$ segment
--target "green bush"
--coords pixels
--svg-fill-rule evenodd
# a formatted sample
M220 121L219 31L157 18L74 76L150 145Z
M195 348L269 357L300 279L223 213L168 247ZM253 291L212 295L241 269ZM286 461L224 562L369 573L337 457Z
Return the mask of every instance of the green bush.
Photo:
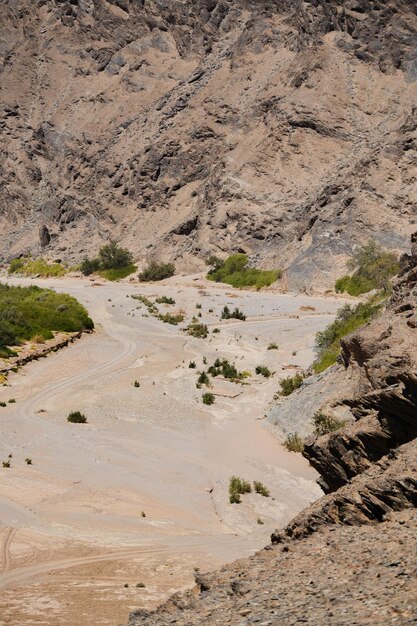
M340 293L346 292L353 296L358 296L375 289L388 291L390 286L390 279L399 271L399 263L397 255L385 250L374 241L370 241L365 245L361 246L353 255L347 264L349 269L355 272L351 275L346 275L337 280L335 286L336 291Z
M10 346L19 345L22 341L31 340L35 335L45 339L52 339L54 331L73 332L92 329L94 325L83 306L74 298L66 294L59 294L51 290L40 288L36 286L24 287L17 287L0 284L0 355L7 356L11 354Z
M246 493L250 493L252 491L251 484L247 481L241 478L236 476L232 476L229 480L229 499L230 503L240 503L241 501L240 496Z
M195 369L196 368L196 364L195 361L191 361L190 360L189 365L188 367L191 369Z
M106 270L117 269L122 269L131 266L133 263L133 257L130 251L117 245L114 241L101 247L99 251L99 255L100 269Z
M244 321L246 320L246 315L236 307L233 311L230 311L229 306L225 305L221 314L221 318L219 319L238 319Z
M270 350L278 350L279 348L279 347L275 342L271 342L268 346L267 349Z
M155 302L159 304L166 304L173 305L175 304L175 300L173 298L165 296L161 296L156 298Z
M210 405L214 404L215 400L215 397L213 393L207 392L203 394L202 399L203 403L210 406Z
M84 414L83 414L79 411L74 411L69 414L67 418L67 421L73 423L86 423L87 419Z
M280 381L281 391L281 396L289 396L297 389L302 385L304 378L299 372L293 376L285 378Z
M135 380L133 384L133 387L136 388L140 388L140 382L137 380Z
M290 451L293 452L301 452L304 448L304 442L302 438L300 437L298 433L290 433L286 438L284 442L284 446Z
M210 380L206 372L204 371L200 373L197 380L198 385L203 385L210 386Z
M217 282L221 282L229 284L237 288L250 287L254 287L258 290L266 286L270 285L282 276L281 270L266 271L257 269L251 269L247 267L248 259L247 255L243 254L234 254L229 257L223 262L219 261L216 257L210 257L209 263L212 267L207 276L208 279Z
M100 269L100 260L97 258L90 259L86 257L82 262L80 266L80 271L84 274L82 275L88 276L96 272Z
M336 418L332 416L327 415L321 411L315 413L313 418L314 430L315 436L318 437L338 430L344 426L345 422Z
M273 372L271 372L267 366L259 365L255 367L255 370L256 374L261 375L266 378L270 378L273 374Z
M262 483L258 481L254 481L253 484L254 491L259 494L265 497L270 497L270 493L267 487Z
M313 366L316 373L320 373L335 363L340 351L340 339L361 327L376 315L383 305L377 298L375 298L367 302L359 304L355 306L345 305L338 311L336 319L323 331L317 332L316 337L315 346L317 358Z
M153 261L139 274L139 280L142 282L159 281L171 277L175 274L175 265L171 263L160 263Z
M191 336L204 339L207 338L208 334L208 328L206 324L203 324L196 321L192 321L186 329L186 332Z
M8 273L11 274L20 272L23 268L25 264L27 259L22 258L18 258L12 260L9 265Z
M160 321L173 325L177 325L183 321L185 316L181 313L172 314L170 313L166 313L164 314L158 314L157 317Z

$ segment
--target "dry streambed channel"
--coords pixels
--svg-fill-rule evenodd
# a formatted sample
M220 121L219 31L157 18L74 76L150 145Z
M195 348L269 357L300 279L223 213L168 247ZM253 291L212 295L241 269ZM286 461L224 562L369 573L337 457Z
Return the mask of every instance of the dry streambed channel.
M12 456L10 469L0 469L0 625L114 625L125 622L130 609L155 606L169 594L192 584L194 568L205 571L254 552L268 543L268 535L320 495L314 471L300 455L288 453L268 428L264 415L279 386L279 379L311 364L315 334L332 320L342 300L265 292L238 291L200 279L175 277L161 284L111 283L99 284L80 279L14 280L10 284L35 284L71 294L87 307L97 330L64 349L12 373L0 391L0 401L16 400L0 410L0 460ZM196 388L197 378L217 359L226 359L240 371L251 372L242 384L214 377L209 387ZM256 493L244 494L241 504L229 504L228 485L232 474L267 485L271 498ZM157 304L160 313L183 311L184 322L175 327L149 315L145 304L130 296L142 295L152 301L164 295L176 304ZM191 337L183 329L194 316L210 330L206 339ZM245 312L246 320L219 320L224 306ZM87 416L87 424L68 424L66 416L77 409ZM257 364L266 366L275 373L269 379L255 373ZM214 404L206 405L201 401L205 392L214 393ZM278 349L267 350L270 343L278 343Z

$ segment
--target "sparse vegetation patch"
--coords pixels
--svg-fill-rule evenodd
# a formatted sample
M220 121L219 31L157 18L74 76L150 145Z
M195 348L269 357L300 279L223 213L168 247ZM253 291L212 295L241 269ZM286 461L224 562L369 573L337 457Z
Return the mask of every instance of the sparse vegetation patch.
M68 271L65 267L59 263L51 263L42 258L37 259L25 258L21 258L12 260L9 266L9 274L19 273L28 276L55 277L63 276Z
M159 263L153 260L139 275L139 280L142 282L160 281L173 276L175 273L175 265L172 263Z
M314 414L313 421L315 430L314 431L316 437L318 437L338 430L344 426L345 422L334 417L326 414L321 411L319 411Z
M207 258L207 264L211 266L207 276L208 279L217 282L227 283L237 288L250 287L254 287L258 290L265 286L269 286L276 281L282 276L282 272L278 270L267 271L248 267L248 257L244 254L235 254L222 261L214 256Z
M227 305L225 305L221 314L221 318L219 319L236 319L244 321L246 320L246 316L237 306L232 312Z
M346 275L337 280L335 286L336 291L340 293L346 292L353 296L358 296L375 289L379 290L388 291L390 286L390 279L399 271L399 263L397 255L385 250L375 242L371 240L367 244L360 247L352 256L347 265L348 269L353 271L353 275Z
M280 381L281 391L281 396L289 396L297 389L302 385L304 378L301 373L298 373L292 376L285 378Z

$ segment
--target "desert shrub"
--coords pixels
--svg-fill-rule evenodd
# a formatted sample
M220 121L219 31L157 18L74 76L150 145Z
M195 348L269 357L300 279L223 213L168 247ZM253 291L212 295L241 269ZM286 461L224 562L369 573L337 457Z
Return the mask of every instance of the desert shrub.
M202 399L202 400L204 404L209 406L213 404L215 401L215 397L213 393L207 392L203 394Z
M74 411L69 414L67 418L67 421L73 423L86 423L87 419L84 414L83 414L79 411Z
M8 461L3 461L2 464L3 468L9 468L11 467L11 463L10 460L6 460Z
M211 269L209 273L212 273L216 271L222 267L223 263L223 262L220 258L215 256L216 255L210 255L206 260L206 264L211 267Z
M16 402L15 398L12 398L8 400L8 402L9 404L16 403Z
M0 402L0 407L1 407L3 408L7 406L7 403L3 401Z
M260 525L264 525L264 523L261 518L258 517L257 520L257 524Z
M314 431L315 435L318 437L340 429L345 425L345 422L334 417L326 414L321 411L317 411L313 417Z
M191 336L204 339L207 338L208 334L208 328L206 324L200 323L196 321L192 321L186 329L186 332Z
M383 304L375 298L370 301L353 306L347 305L343 306L338 312L335 320L323 331L316 333L315 349L317 354L317 358L313 365L315 372L320 373L335 363L340 351L340 339L361 327L374 317L381 308Z
M262 483L258 481L254 481L253 484L253 488L255 492L265 497L270 497L270 492L266 486Z
M220 320L221 319L238 319L244 321L246 320L246 316L240 309L236 307L233 311L230 311L229 306L225 305L222 311Z
M241 381L245 376L245 372L239 372L234 364L230 363L227 359L216 359L213 365L208 368L208 372L211 376L216 377L220 375L227 379L237 382Z
M137 380L135 380L133 384L133 387L136 388L140 388L140 382Z
M198 385L203 385L210 386L210 380L206 372L204 371L200 373L197 380Z
M83 275L88 276L96 272L100 269L100 260L97 258L89 259L86 256L80 265L80 271L81 271Z
M229 494L229 499L230 503L240 503L241 501L240 496L246 493L250 493L252 491L251 484L247 481L241 478L236 476L232 476L229 480L229 489L228 487Z
M212 331L213 334L217 334L220 333L220 329L218 328L214 328Z
M59 294L51 290L40 288L36 286L24 287L17 287L0 284L0 354L6 356L11 354L10 346L18 345L23 341L30 340L36 336L48 339L53 338L53 331L74 332L91 329L95 326L83 306L74 298L66 294Z
M171 277L175 274L175 265L171 263L159 263L153 260L139 275L139 279L141 282L158 281Z
M261 375L266 378L270 378L273 374L269 369L267 366L259 365L255 367L255 370L256 374Z
M360 247L352 256L347 265L349 269L353 271L353 275L346 275L337 280L335 286L336 291L341 293L346 292L353 296L357 296L368 292L375 289L387 291L390 285L390 279L399 271L399 263L397 255L385 250L378 244L371 240L367 244Z
M111 242L101 247L99 251L99 255L100 269L104 270L119 269L125 268L133 264L133 257L130 251L117 245L115 242Z
M268 346L267 349L270 350L278 350L279 348L279 347L275 342L271 342Z
M32 459L28 458L27 459L26 457L25 462L27 465L32 465Z
M155 302L159 304L164 304L173 305L175 304L175 300L173 298L165 296L161 296L156 298Z
M190 360L189 365L188 367L191 369L195 369L196 368L196 364L195 361L191 361Z
M304 442L302 438L300 437L298 433L290 433L286 438L284 442L284 445L289 451L294 452L302 452L302 451L304 447Z
M157 317L160 321L173 325L178 325L178 323L181 323L184 319L184 315L181 313L172 314L170 313L166 313L164 314L158 314Z
M220 266L216 257L210 258L212 267L207 276L209 280L226 283L238 288L249 287L254 287L259 290L263 287L270 285L281 277L282 272L279 270L266 271L247 267L248 259L247 255L243 254L236 254L229 256Z
M293 376L285 378L280 381L281 391L281 396L289 396L297 389L302 385L304 379L302 374L298 373Z

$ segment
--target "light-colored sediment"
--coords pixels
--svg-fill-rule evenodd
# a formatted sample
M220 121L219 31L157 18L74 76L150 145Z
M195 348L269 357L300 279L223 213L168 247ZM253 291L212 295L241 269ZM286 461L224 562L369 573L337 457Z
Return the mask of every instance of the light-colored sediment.
M85 304L97 325L97 331L68 348L27 366L0 388L0 400L17 399L0 412L0 461L12 454L12 469L0 469L0 626L26 626L30 624L113 625L123 621L132 608L154 606L171 593L192 583L194 566L206 570L254 552L265 544L272 529L283 525L321 493L315 482L316 474L301 457L288 453L266 427L264 412L289 365L305 367L312 361L314 334L329 322L342 301L273 293L236 292L227 287L199 279L176 277L163 285L111 284L96 286L89 280L36 280L36 284L72 294ZM196 302L202 303L202 321L222 331L204 340L190 338L178 328L141 315L147 311L130 294L169 295L176 299L175 307L160 305L161 310L184 309L188 320L197 313ZM218 381L214 382L215 404L208 408L201 403L202 390L196 389L197 371L204 369L203 356L209 365L219 356L234 361L239 369L254 372L257 364L266 364L277 373L269 380L254 375L244 386ZM247 495L240 506L228 504L227 483L232 473L267 484L274 498ZM246 322L218 320L225 303L239 307L249 316ZM67 424L66 417L70 410L81 410L89 417L86 425ZM266 350L271 340L279 343L279 350ZM189 360L196 360L197 369L188 369ZM33 460L32 467L24 463L26 456ZM140 388L133 388L134 379L140 380ZM139 582L145 583L146 589L135 588ZM301 310L306 304L315 310Z

